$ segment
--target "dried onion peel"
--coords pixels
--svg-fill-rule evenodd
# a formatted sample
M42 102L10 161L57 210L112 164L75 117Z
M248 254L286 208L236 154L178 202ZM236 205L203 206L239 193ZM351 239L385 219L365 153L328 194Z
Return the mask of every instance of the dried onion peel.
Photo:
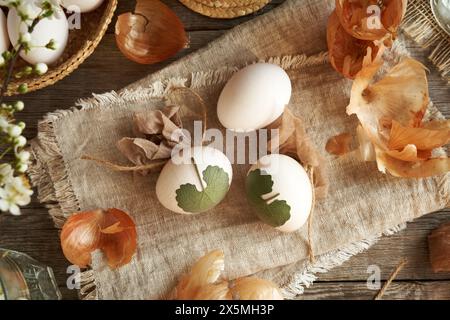
M387 171L393 175L399 177L420 178L443 174L450 171L450 160L444 157L432 159L432 150L447 144L450 140L450 133L448 121L440 121L422 122L429 104L428 85L425 66L411 58L405 58L392 68L381 79L374 81L382 65L378 61L364 67L355 79L352 89L350 103L346 110L349 115L356 114L361 124L357 131L363 156L367 161L375 155L379 170L383 172ZM369 140L373 147L372 151L368 146Z
M385 44L389 44L396 38L398 29L405 15L407 6L407 0L336 0L336 12L339 19L340 23L347 33L358 39L375 41L376 40L384 40Z
M438 228L432 231L432 233L428 236L429 252L429 256L433 272L450 272L450 221L442 225Z
M189 273L183 276L172 294L172 298L176 300L273 300L282 300L283 297L278 287L273 283L269 281L253 277L245 278L240 278L234 281L230 282L224 279L222 275L225 266L224 253L220 250L216 250L207 254L196 262Z
M202 296L201 292L210 285L216 283L219 279L225 267L224 254L221 250L216 250L209 253L197 261L192 268L190 273L183 276L179 282L175 290L175 296L177 300L189 300ZM203 296L207 295L205 292Z
M334 69L340 73L346 78L353 79L356 75L362 69L364 65L368 65L377 60L379 60L384 50L384 46L382 44L378 46L373 41L369 41L357 39L348 34L342 26L336 13L336 11L334 11L329 18L327 29L327 39L330 62Z
M131 60L143 64L151 64L163 61L169 58L185 47L188 41L184 27L180 20L172 10L159 0L137 0L135 11L126 13L119 16L116 25L115 33L117 46L124 55Z
M234 300L282 300L284 299L279 289L273 282L266 280L253 277L248 277L246 278L240 278L234 281L234 283L231 289L232 295Z
M433 129L412 127L405 127L393 119L390 134L388 148L396 150L402 149L409 145L415 145L418 150L431 150L445 145L450 142L450 128L446 128L434 130Z
M325 148L328 153L338 156L341 156L351 151L351 144L353 139L352 136L348 133L343 133L338 135L337 135L330 138L327 143Z
M61 236L61 243L64 255L73 264L83 268L91 264L91 253L98 249L102 250L106 257L109 266L114 269L129 263L136 250L136 230L135 225L131 217L123 211L116 209L99 210L88 211L75 214L68 218L62 229Z

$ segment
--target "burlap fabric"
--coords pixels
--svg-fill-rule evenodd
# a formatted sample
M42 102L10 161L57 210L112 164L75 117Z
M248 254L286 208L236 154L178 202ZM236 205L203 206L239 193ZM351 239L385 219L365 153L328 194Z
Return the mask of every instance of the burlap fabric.
M445 32L438 24L433 14L430 2L430 0L408 0L408 9L402 28L408 35L423 47L430 49L429 59L435 64L443 78L450 83L450 35ZM441 0L432 0L437 4Z
M224 249L227 259L226 274L231 278L258 273L277 282L283 287L286 297L293 297L314 280L316 272L324 272L370 246L383 233L397 231L399 226L424 214L441 209L449 204L449 176L415 180L398 179L378 173L376 165L361 162L355 152L337 159L325 153L324 147L329 137L342 132L354 132L357 123L355 118L346 115L345 108L348 102L351 83L332 70L327 61L326 50L326 22L335 1L309 0L305 1L288 1L275 10L236 28L203 49L118 93L108 93L80 102L79 107L50 114L39 124L39 136L31 143L35 162L31 169L32 182L38 187L40 200L47 203L57 226L61 226L65 218L74 212L101 207L117 207L129 212L137 223L138 251L130 264L115 271L108 269L100 252L94 253L92 269L83 273L82 295L91 299L133 299L158 298L170 291L180 276L197 259L207 251L218 248ZM123 137L132 136L132 112L163 106L166 89L173 85L185 85L200 93L209 107L210 127L218 126L215 109L218 96L225 83L238 68L258 60L276 63L286 69L293 82L293 96L289 108L304 120L307 133L324 157L329 168L330 189L328 199L317 202L312 229L314 250L318 258L315 264L308 264L307 227L294 234L282 234L259 222L244 196L244 179L249 166L235 164L232 187L226 198L218 207L202 215L183 216L172 213L162 207L155 197L156 174L145 177L109 171L88 161L80 160L81 155L87 154L123 164L126 159L116 150L115 143Z

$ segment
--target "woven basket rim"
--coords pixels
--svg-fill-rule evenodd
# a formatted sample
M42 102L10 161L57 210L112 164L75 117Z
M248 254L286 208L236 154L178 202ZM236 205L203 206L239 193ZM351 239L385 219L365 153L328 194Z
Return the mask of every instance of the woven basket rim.
M229 3L226 3L226 0L219 1L205 0L179 0L182 4L191 10L202 15L207 16L212 18L223 19L232 19L248 15L260 10L273 0L249 0L245 1L241 0L229 0Z
M52 85L66 77L76 70L95 50L104 36L111 22L118 4L118 0L106 0L108 3L103 14L98 27L93 34L92 39L94 40L89 40L74 54L54 69L50 69L44 76L29 78L22 81L17 81L10 83L6 95L11 96L19 94L18 89L21 84L28 84L28 92L32 92L46 87Z

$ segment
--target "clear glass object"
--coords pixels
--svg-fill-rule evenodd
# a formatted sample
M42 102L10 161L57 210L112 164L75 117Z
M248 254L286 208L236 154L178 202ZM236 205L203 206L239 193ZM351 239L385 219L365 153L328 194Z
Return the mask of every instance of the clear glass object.
M443 30L450 34L450 0L430 0L432 10L436 20L440 26Z
M42 264L25 254L0 248L0 300L60 300L62 297L57 285L53 272L51 268Z

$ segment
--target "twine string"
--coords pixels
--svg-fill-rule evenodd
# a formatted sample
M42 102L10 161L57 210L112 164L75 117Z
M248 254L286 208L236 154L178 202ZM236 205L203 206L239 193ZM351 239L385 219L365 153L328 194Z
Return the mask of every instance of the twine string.
M390 285L395 279L399 273L404 267L407 263L407 261L406 259L402 259L398 266L396 268L393 272L380 290L374 298L374 300L381 300L381 299L384 295L386 291Z
M312 234L312 230L313 216L315 207L316 199L315 193L314 172L314 167L311 166L308 171L309 171L310 182L312 187L312 204L310 214L308 220L308 250L309 260L311 264L315 263L316 259L315 258L313 247Z

